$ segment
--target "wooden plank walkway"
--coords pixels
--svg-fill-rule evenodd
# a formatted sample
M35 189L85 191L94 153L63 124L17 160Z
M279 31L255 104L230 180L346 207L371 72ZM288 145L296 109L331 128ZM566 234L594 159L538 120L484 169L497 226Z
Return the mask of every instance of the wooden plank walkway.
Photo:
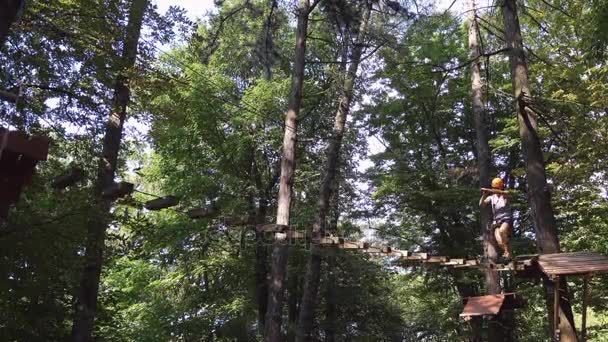
M375 257L392 257L397 259L393 261L394 265L405 267L415 264L430 265L438 265L439 267L464 268L485 269L489 268L499 271L525 271L532 267L532 256L528 256L524 259L517 259L507 264L498 264L488 262L479 258L453 258L446 256L431 255L425 252L415 252L400 250L390 246L374 245L364 241L348 240L341 237L330 236L311 236L302 231L291 230L289 226L272 224L256 225L256 230L267 233L277 233L284 234L287 239L307 241L325 248L334 248L339 249L352 250L368 254Z

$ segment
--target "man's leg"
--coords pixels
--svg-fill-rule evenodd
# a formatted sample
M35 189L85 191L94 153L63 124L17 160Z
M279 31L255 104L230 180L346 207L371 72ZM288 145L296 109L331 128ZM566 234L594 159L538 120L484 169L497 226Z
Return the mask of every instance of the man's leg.
M503 236L500 231L500 227L502 226L494 226L496 227L494 230L494 236L496 240L499 247L504 250Z
M503 222L499 228L496 231L501 238L501 243L500 241L501 246L504 250L505 255L508 259L512 257L510 248L509 243L509 239L511 231L511 226L509 222Z

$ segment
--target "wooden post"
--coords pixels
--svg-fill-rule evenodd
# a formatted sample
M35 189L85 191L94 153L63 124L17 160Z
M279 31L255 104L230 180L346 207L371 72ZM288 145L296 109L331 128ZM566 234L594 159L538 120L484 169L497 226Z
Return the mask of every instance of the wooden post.
M588 274L584 276L583 281L583 297L582 312L581 333L581 342L585 342L586 340L586 322L587 314L588 292L589 294L588 288L590 275Z
M556 276L554 279L553 284L554 307L553 312L553 330L554 338L553 336L555 342L559 342L560 340L559 320L560 302L560 277Z

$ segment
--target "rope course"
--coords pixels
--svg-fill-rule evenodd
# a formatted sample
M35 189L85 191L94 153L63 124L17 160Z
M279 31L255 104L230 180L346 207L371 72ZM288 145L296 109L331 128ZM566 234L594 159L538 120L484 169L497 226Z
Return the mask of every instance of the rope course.
M589 252L547 254L543 255L521 255L506 263L496 263L482 257L467 257L459 258L402 250L390 246L374 244L360 240L351 240L330 235L311 234L289 226L273 224L255 224L249 218L235 217L223 217L225 225L247 226L260 233L275 234L278 238L317 245L322 247L360 252L375 257L393 258L392 265L403 267L415 265L432 265L454 269L494 270L513 273L518 276L529 278L548 277L553 282L554 296L554 312L559 313L558 309L561 297L559 285L564 276L584 276L583 321L585 323L588 279L595 273L608 272L608 258ZM18 199L22 187L30 181L37 162L47 158L49 140L44 138L36 139L10 130L10 118L8 129L0 128L0 218L6 217L9 205ZM144 61L138 66L163 78L183 85L196 92L211 97L237 109L264 117L276 123L276 119L270 117L268 112L243 99L242 95L228 91L214 80L212 75L206 75L170 53L142 38L144 42L160 54L171 58L162 61L166 66L179 69L184 74L191 73L212 90L202 89L186 76L182 79L150 66ZM161 196L136 189L135 183L120 181L103 190L101 195L105 200L113 201L129 196L135 192L154 198L142 203L144 209L151 211L169 209L195 219L217 218L218 210L212 206L193 208L185 212L174 208L180 204L180 197L172 195ZM497 315L502 310L520 307L514 293L468 298L462 317ZM56 190L63 190L85 179L86 175L82 169L75 166L64 174L54 178L50 186ZM594 107L572 101L562 101L537 97L523 96L528 103L549 102L583 106L590 109ZM21 84L17 95L0 90L0 98L13 103L17 109L23 90ZM95 36L81 33L76 41L87 44L100 41ZM13 172L21 172L21 177L13 193L8 193L9 185L18 176L7 172L9 168ZM498 96L514 100L514 96L489 85L488 89ZM46 17L38 13L33 14L53 28L61 30ZM555 314L554 325L555 340L559 340L559 317ZM295 127L279 122L284 128L296 131ZM545 189L538 189L527 196L534 196ZM108 75L118 75L118 72L108 72ZM220 113L228 114L220 107ZM479 25L490 32L489 28Z

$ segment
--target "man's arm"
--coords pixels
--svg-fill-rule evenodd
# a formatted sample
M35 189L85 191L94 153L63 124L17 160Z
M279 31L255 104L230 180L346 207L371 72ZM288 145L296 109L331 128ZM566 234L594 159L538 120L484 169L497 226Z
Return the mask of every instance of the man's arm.
M484 207L491 203L491 197L489 197L489 192L483 190L482 188L482 195L480 199L479 204L480 207Z
M485 188L481 188L481 191L485 193L496 194L507 196L509 196L513 193L512 192L504 190L496 189Z

